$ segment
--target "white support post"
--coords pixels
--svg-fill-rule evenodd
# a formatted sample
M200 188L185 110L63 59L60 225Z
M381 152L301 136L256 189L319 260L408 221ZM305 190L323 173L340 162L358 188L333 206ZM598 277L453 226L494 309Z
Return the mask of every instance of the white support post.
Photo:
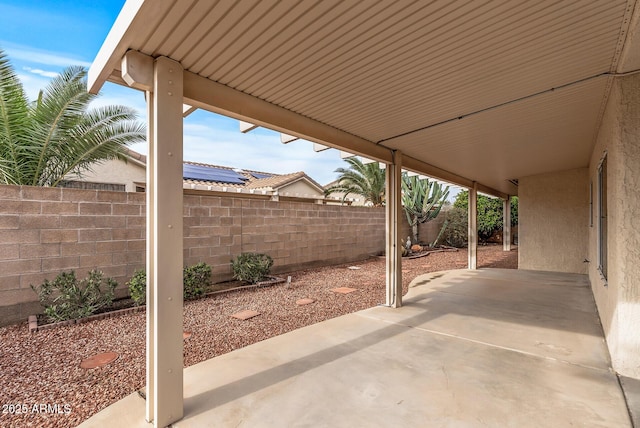
M511 197L507 195L507 199L503 201L503 251L511 251L511 209L510 205Z
M402 155L400 151L393 151L393 162L388 164L386 174L386 203L385 207L386 213L386 305L397 309L402 306L402 279L400 226L401 220L401 179Z
M147 417L156 426L167 426L183 417L183 287L182 283L183 255L183 192L182 188L183 128L183 69L179 63L164 57L155 59L153 78L153 92L147 101L150 105L150 128L147 193L148 222L147 226L148 298L147 303L148 319L147 366L148 370Z
M155 397L154 392L155 388L154 365L155 359L154 330L155 312L153 302L155 298L154 259L155 204L154 200L155 190L154 170L156 147L154 139L154 93L149 89L146 93L148 126L147 131L148 150L146 172L146 297L146 419L148 423L153 421L155 409Z
M477 269L477 246L478 242L477 227L477 183L473 182L473 188L469 189L468 212L468 269L474 270Z

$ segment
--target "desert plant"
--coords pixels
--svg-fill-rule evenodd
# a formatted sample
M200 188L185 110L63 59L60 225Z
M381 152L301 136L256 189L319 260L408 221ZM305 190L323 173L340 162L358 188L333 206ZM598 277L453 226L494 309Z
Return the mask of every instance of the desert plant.
M238 280L245 281L254 284L264 279L268 275L273 264L273 260L268 254L252 253L241 253L236 259L232 259L231 263L233 271L233 277Z
M445 203L449 194L449 186L445 187L439 183L426 179L421 179L417 176L410 176L406 173L403 173L402 180L402 205L408 222L412 229L412 242L419 245L419 224L433 220L437 217Z
M193 299L197 298L203 294L206 288L210 285L211 279L211 272L212 274L211 266L203 262L198 263L198 264L184 268L183 273L183 295L185 300Z
M134 273L131 279L127 283L128 288L130 296L136 306L144 305L146 302L146 271L143 269L137 269Z
M445 219L443 226L434 245L440 242L447 244L447 245L460 248L466 246L468 241L468 218L467 211L458 207L454 207L446 212Z
M93 269L84 280L78 281L74 271L62 272L52 281L45 280L40 287L30 286L38 294L39 300L49 321L54 322L81 318L89 316L103 308L110 307L114 298L114 291L118 283L112 278L103 279L103 272ZM101 289L104 280L107 289Z

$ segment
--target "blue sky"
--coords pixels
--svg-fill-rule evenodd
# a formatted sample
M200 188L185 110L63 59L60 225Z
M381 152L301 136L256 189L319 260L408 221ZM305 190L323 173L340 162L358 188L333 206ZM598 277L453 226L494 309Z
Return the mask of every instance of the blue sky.
M80 65L89 67L122 7L124 0L29 0L7 1L0 0L0 14L2 21L0 28L0 46L8 56L14 68L19 75L30 98L34 99L41 88L45 87L49 80L68 65ZM298 141L285 145L281 144L277 133L261 128L246 134L239 133L239 121L199 110L184 120L184 159L220 165L278 173L304 171L321 184L326 184L336 178L335 169L346 165L335 150L314 153L311 142ZM141 92L111 84L106 84L97 103L102 104L123 104L136 108L140 113L140 120L146 120L144 96ZM146 153L146 144L131 146L136 151Z

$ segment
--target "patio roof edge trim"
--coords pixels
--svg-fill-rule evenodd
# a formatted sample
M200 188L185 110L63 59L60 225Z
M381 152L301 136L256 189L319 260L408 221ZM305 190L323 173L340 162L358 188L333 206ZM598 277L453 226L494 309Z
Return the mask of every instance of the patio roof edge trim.
M132 24L140 14L141 9L146 0L127 0L123 6L115 22L109 32L87 73L87 84L88 92L95 94L98 93L106 81L110 81L110 77L114 70L120 66L120 58L124 55L127 50L127 43L123 43L126 37L130 37L130 28Z

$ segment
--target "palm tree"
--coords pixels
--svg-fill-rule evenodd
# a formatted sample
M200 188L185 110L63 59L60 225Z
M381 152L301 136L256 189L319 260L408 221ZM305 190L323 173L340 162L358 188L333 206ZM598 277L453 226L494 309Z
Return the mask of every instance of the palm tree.
M340 174L336 185L331 186L324 191L326 195L336 192L343 193L343 202L349 194L355 194L364 197L365 201L377 207L384 205L385 185L385 169L380 169L377 162L367 164L363 164L362 161L355 157L344 159L349 164L349 168L339 168L334 171Z
M145 140L145 126L136 121L136 112L131 108L117 105L89 109L89 105L97 96L86 92L86 71L81 67L73 66L66 69L49 83L45 89L41 90L36 101L29 100L19 79L4 52L0 48L0 183L17 185L56 186L67 176L79 176L97 162L115 158L124 159L124 146Z

